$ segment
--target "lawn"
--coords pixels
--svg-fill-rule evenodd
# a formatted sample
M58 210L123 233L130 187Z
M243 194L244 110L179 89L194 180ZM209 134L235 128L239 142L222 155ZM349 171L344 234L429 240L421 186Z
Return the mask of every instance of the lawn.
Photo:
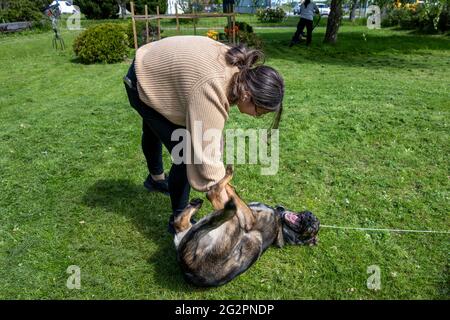
M63 32L69 50L57 53L51 46L51 33L16 35L0 38L0 299L7 299L303 299L449 299L449 234L405 234L385 232L321 229L318 246L271 248L243 275L223 287L210 289L198 289L185 283L178 266L172 240L166 229L170 206L168 197L146 192L142 185L147 173L140 147L140 119L127 102L122 80L130 62L111 65L82 65L77 63L70 48L76 33ZM368 30L364 27L343 26L335 47L321 45L324 27L315 29L312 48L286 46L294 29L257 29L258 34L265 40L267 63L281 71L286 81L285 111L280 130L280 169L276 176L261 176L259 165L235 165L234 185L245 200L284 205L293 210L312 210L325 225L449 231L449 184L450 42L449 37L417 35L393 30ZM271 119L252 119L233 110L227 127L266 128ZM75 264L81 268L81 290L68 290L66 268ZM381 271L381 290L367 289L367 267L378 265ZM212 206L206 205L199 215L206 215ZM169 156L165 154L166 166L169 170ZM204 196L193 191L191 197Z

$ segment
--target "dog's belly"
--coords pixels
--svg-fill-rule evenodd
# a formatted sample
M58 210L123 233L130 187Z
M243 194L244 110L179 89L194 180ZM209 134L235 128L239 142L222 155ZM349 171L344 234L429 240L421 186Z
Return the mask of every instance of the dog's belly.
M196 252L196 256L197 255L205 254L213 250L218 247L220 247L220 242L226 241L226 239L224 239L224 235L226 235L226 230L230 227L226 224L222 224L222 225L215 229L214 229L206 234L199 240Z
M251 231L246 231L241 227L237 216L214 229L207 231L209 225L207 216L198 222L191 231L183 235L184 239L180 243L180 247L178 247L178 257L187 279L192 283L199 286L218 286L226 283L247 270L260 256L265 249L272 244L277 236L279 228L279 222L274 215L273 210L266 210L260 203L254 212L256 220Z
M195 255L181 255L182 264L186 277L193 283L200 286L217 286L228 282L240 274L246 271L259 257L263 251L262 244L263 246L262 236L258 231L244 232L238 229L238 234L231 235L221 228L227 228L223 225L218 228L206 234L201 238L196 240L198 245L195 249ZM191 249L194 249L195 243L186 243L188 247L192 245Z

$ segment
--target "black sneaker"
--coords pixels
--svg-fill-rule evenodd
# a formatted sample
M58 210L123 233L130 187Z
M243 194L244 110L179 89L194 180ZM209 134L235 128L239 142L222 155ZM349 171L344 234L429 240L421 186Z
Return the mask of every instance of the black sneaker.
M164 180L160 180L156 181L152 178L150 174L149 174L147 178L144 182L144 186L147 190L151 192L156 191L160 192L166 195L170 195L169 191L168 182L168 178L166 175Z

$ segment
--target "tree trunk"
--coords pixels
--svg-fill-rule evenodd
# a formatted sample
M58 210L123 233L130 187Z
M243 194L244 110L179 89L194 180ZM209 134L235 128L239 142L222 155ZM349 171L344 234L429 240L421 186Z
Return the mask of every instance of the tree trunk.
M385 17L386 19L386 17L388 13L387 7L386 5L382 7L380 17L382 21Z
M328 17L327 26L325 37L323 42L326 43L332 44L336 43L337 40L337 36L340 25L342 14L342 4L343 0L332 0L331 2L330 9L330 13Z
M5 0L0 0L0 9L2 10L6 10L9 6L9 1Z
M358 0L353 0L351 5L351 9L349 17L350 21L354 22L356 18L356 11Z

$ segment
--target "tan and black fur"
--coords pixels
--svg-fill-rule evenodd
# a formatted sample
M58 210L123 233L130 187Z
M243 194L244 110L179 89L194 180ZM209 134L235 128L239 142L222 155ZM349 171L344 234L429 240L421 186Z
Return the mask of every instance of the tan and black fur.
M236 193L229 183L232 178L232 167L228 165L226 176L215 186L209 192L207 196L216 210L193 225L190 221L192 216L201 208L202 200L198 199L192 200L182 214L175 219L174 227L176 232L174 240L177 251L179 262L187 280L197 286L217 286L225 284L248 269L270 245L274 244L281 248L285 243L298 244L315 244L317 233L319 229L319 221L309 212L296 213L285 210L281 207L274 208L260 203L251 203L247 205ZM224 188L230 200L223 206L220 201L219 194ZM287 212L289 219L284 219Z

